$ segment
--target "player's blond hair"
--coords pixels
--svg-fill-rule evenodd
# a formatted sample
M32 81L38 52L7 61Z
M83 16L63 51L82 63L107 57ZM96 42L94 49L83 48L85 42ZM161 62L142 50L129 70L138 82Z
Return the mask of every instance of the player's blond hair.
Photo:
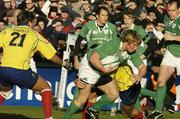
M140 44L142 40L141 39L139 35L136 31L131 30L128 30L124 31L124 32L122 36L122 42L128 42L129 44L134 43Z

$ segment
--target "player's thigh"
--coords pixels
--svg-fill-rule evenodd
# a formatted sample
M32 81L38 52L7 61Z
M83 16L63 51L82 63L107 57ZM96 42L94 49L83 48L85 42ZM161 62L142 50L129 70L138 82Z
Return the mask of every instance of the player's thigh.
M128 115L129 117L133 109L133 105L130 105L128 106L122 103L121 106L122 112L127 116Z
M160 68L160 70L158 78L158 82L161 87L162 84L162 86L166 84L166 83L174 72L175 70L173 67L165 65L161 65Z
M114 99L119 97L119 91L117 86L114 80L112 80L112 81L104 85L98 86L98 88L104 92L110 99L114 100Z
M167 50L164 55L163 59L160 66L160 70L158 79L159 85L165 85L167 81L174 72L175 70L175 66L176 68L178 64L179 66L178 62L179 64L180 57L179 59L175 57Z
M37 91L41 92L41 91L46 89L50 89L50 87L46 80L41 76L39 74L39 76L35 84L32 89L33 91Z

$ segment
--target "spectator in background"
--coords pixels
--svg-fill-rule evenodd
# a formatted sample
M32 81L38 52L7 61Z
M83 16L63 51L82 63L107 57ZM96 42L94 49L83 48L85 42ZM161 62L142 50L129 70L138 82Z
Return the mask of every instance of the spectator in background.
M63 34L66 35L63 31L64 25L63 27L63 22L60 20L57 19L53 21L52 25L48 27L50 31L50 34L48 34L48 39L55 48L57 49L58 43L58 37Z
M47 29L48 19L47 19L44 17L37 17L37 19L36 24L40 27L42 32L41 32L43 36L48 36L45 34L47 34L45 30Z
M157 0L147 0L147 1L144 6L145 10L146 8L147 13L152 12L156 12L155 1Z
M47 0L38 0L37 5L40 10L44 5L46 1Z
M37 16L44 16L45 18L45 14L37 7L36 8L36 4L35 0L25 0L25 7L22 11L22 13L26 12L24 13L29 12L30 12L36 15ZM23 3L22 2L22 4L23 4Z
M148 17L147 11L143 8L142 8L139 15L135 20L134 23L138 25L143 27L144 29L148 21L147 20L147 15Z
M90 14L91 13L93 8L91 7L93 7L89 1L88 0L84 0L83 2L82 0L82 4L80 9L81 11L82 18L86 19L89 13Z
M11 9L15 10L17 7L16 0L11 0Z
M81 18L83 18L83 12L81 8L82 8L82 6L83 0L73 0L68 2L70 3L70 4L72 8L72 10L76 12L81 15Z
M5 27L7 23L6 22L4 19L0 19L0 34Z
M164 18L166 12L164 3L160 3L158 4L157 5L157 10L156 14L157 18L157 22L163 22L163 18Z
M156 14L154 14L156 13L152 11L148 13L147 20L150 22L155 23L157 18Z
M0 16L1 19L5 17L7 13L7 12L11 10L11 0L1 0L2 3L1 4L0 11L1 9Z
M13 12L13 16L15 20L17 20L17 16L21 13L21 11L18 7L17 1L15 0L11 0L11 5L12 9L11 7L11 12ZM17 26L17 23L16 24Z
M119 38L122 31L122 27L121 29L122 22L118 21L117 20L115 24L116 26L117 35Z
M47 17L50 11L50 7L53 6L54 6L58 8L58 13L60 13L60 7L57 0L47 0L41 9L42 13L43 12Z
M4 5L7 11L11 10L12 6L11 5L11 0L2 0L4 1Z
M115 24L116 21L118 21L122 22L123 20L122 21L123 13L121 7L122 7L121 4L122 6L121 1L122 0L113 0L112 9L111 19L110 17L109 19L110 21Z
M138 5L135 0L129 0L128 4L127 2L126 8L128 11L132 11L133 15L136 17L138 17L140 13L140 11L142 7L143 6Z
M34 30L40 34L42 35L41 27L40 26L36 24L36 25L33 26L33 30Z
M17 24L17 17L15 16L13 11L8 11L6 17L5 18L7 22L8 26L16 26Z
M62 7L61 10L60 20L63 22L64 27L65 27L71 24L73 20L73 17L71 13L72 10L70 8L66 7Z
M54 20L58 18L59 18L58 9L56 6L50 6L50 9L47 17L48 21L48 22L47 26L51 25Z

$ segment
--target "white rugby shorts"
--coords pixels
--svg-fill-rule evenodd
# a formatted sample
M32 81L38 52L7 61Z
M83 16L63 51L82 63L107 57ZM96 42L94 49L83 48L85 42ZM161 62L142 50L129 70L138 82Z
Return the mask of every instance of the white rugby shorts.
M87 55L85 55L81 61L80 63L79 72L78 74L80 79L85 82L89 84L95 84L97 82L100 77L100 72L97 71L91 67L87 59Z
M173 56L167 49L164 55L163 59L161 63L161 65L165 65L170 66L176 68L177 72L177 75L180 75L180 58Z

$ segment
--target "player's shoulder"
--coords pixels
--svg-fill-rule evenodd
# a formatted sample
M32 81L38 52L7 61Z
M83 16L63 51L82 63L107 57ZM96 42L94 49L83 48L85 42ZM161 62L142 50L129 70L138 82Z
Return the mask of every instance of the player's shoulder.
M113 23L109 22L107 22L108 27L113 28L115 28L115 25Z
M141 31L145 31L145 29L140 25L138 25L134 24L134 30L135 30L139 31L137 30Z
M90 21L87 21L89 22L84 25L87 27L91 27L89 28L94 27L97 26L94 24L96 24L94 20Z
M20 32L25 33L34 33L34 29L33 31L29 26L10 26L12 27L7 27L6 31L7 30L15 32L19 32L20 34Z
M88 21L87 25L94 24L95 24L95 21L93 20L89 21Z

